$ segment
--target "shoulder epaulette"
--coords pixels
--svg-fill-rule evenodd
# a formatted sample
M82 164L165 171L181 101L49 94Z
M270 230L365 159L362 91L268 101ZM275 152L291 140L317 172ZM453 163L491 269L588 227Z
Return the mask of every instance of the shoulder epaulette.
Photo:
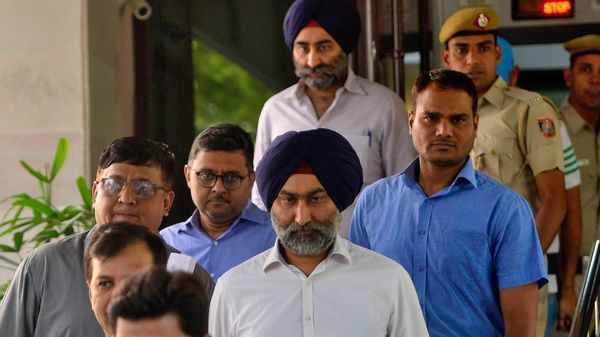
M506 87L504 90L506 94L516 99L524 102L530 106L534 106L544 101L543 97L540 94L522 89L514 87Z

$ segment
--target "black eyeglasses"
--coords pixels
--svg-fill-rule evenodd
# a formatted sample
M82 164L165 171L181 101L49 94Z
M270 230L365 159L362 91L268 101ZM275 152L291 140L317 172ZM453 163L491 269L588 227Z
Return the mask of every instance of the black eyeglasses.
M108 196L114 196L121 192L125 187L129 186L132 192L138 197L144 199L152 197L157 189L160 189L166 191L166 189L160 186L155 184L148 181L135 181L127 182L119 178L111 177L105 177L94 182L97 183L102 183L102 189L104 193Z
M249 175L243 176L233 173L227 173L223 175L217 175L211 172L207 171L197 171L193 170L193 171L197 178L197 180L203 187L210 188L214 187L218 179L220 178L223 184L223 187L228 190L234 190L240 187L241 183Z

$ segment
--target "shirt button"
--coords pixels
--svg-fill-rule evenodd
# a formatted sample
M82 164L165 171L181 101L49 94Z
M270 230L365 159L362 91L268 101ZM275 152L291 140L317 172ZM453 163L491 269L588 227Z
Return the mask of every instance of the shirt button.
M420 235L424 235L425 233L425 231L423 230L419 230L418 233Z
M211 278L214 278L215 274L214 273L210 273Z
M214 241L213 244L214 246L218 246L219 242L218 244L218 241Z
M309 280L305 280L304 284L308 286L309 285L311 284L311 281Z
M311 317L309 316L307 316L303 319L305 319L305 321L311 321Z
M423 271L425 269L424 266L419 266L418 269L419 271Z

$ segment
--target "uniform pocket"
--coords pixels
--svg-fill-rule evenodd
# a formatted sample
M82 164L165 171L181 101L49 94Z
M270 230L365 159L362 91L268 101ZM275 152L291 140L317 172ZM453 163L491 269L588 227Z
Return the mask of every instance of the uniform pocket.
M514 138L479 138L479 135L472 153L475 169L483 172L496 180L505 184L510 183L520 168L520 164L516 162L515 154L517 149L515 149L516 146Z

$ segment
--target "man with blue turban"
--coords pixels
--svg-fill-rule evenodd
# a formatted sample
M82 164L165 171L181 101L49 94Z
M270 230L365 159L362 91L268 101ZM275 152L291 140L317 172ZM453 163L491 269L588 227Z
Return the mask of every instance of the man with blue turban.
M276 138L266 152L256 171L256 180L260 194L271 216L278 237L274 247L229 270L219 280L212 298L209 317L209 334L214 337L236 336L285 337L315 336L342 336L346 337L371 336L419 337L428 335L413 284L404 268L390 259L351 243L337 235L341 212L351 204L362 187L362 170L356 153L349 142L341 135L329 129L315 129L301 132L290 131Z
M276 137L288 131L300 131L321 128L329 128L342 134L350 143L357 154L362 165L364 187L383 177L392 175L402 170L416 155L407 130L407 114L402 100L392 91L381 85L355 75L348 65L348 54L355 50L361 31L361 19L352 0L297 0L291 5L284 19L283 30L286 45L290 50L299 82L270 98L263 107L258 124L254 162L259 163L268 147ZM341 237L346 237L353 207L345 211L340 230ZM256 187L252 199L255 204L263 206Z

